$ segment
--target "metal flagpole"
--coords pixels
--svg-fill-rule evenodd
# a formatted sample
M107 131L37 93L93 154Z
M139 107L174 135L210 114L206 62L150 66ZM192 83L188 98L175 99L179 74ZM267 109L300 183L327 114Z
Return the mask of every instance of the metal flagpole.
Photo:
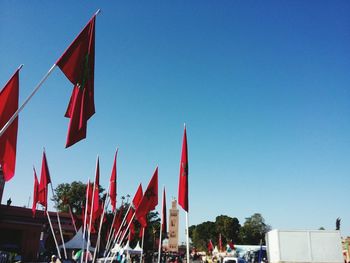
M164 216L163 211L164 213L163 209L165 200L164 199L164 194L162 197L162 215L161 219L160 232L159 242L158 257L158 263L160 263L161 248L162 246L162 227L164 223ZM163 188L164 189L165 189L164 185Z
M98 233L98 238L96 244L94 253L93 258L93 262L95 262L95 260L97 252L97 247L99 246L100 242L100 237L101 231L103 220L105 213L105 211L108 206L109 198L108 201L106 200L105 201L102 215L100 221ZM106 199L109 197L107 195Z
M83 262L83 253L85 246L85 236L86 230L87 218L88 202L88 196L90 184L90 179L88 179L88 181L86 193L86 197L85 210L84 218L83 235L82 248L81 253L82 251L81 255L80 260L81 263Z
M115 209L113 218L111 226L108 237L106 246L105 250L105 254L106 252L109 248L111 240L111 237L115 235L112 235L115 233L115 229L113 227L116 217L117 211L117 209Z
M109 249L110 251L108 252L104 262L105 263L107 259L111 253L111 249L114 247L122 227L124 224L129 211L131 209L131 205L129 205L129 207L127 211L119 228L113 240L110 245L111 245Z
M144 241L144 237L145 229L146 228L142 227L142 233L141 248L140 263L142 263L143 249Z
M95 188L96 186L96 180L94 180L92 196L92 202L90 216L89 227L88 232L87 249L87 255L88 253L90 244L91 244L90 238L91 232L92 216L94 205ZM97 156L96 166L96 170L97 170L97 166L98 160L99 157ZM87 263L87 259L88 257L85 258L85 263ZM97 187L99 187L98 185ZM99 205L98 203L97 205ZM96 171L95 172L96 174Z
M128 231L133 220L135 216L135 213L134 213L129 223L122 236L120 240L120 244L122 243L126 235L127 231ZM113 253L112 254L112 260L115 256L116 252L115 252Z
M189 251L189 226L188 213L189 212L185 211L186 217L186 237L187 249L186 247L187 261L185 262L189 263L190 262Z
M64 241L62 229L59 215L57 208L56 207L56 212L57 218L60 234L60 236L62 241L62 245L64 250L65 259L67 259L67 254L65 246L65 242ZM53 197L55 197L54 190L53 191L53 186L51 178L50 177L51 182L51 184L50 182Z
M18 115L23 109L26 105L39 89L41 86L52 72L56 66L56 64L53 64L53 65L41 80L37 85L32 92L28 97L23 103L12 116L2 128L0 131L0 137L2 136L7 129L17 117ZM18 68L20 69L23 65L22 65Z
M59 258L61 258L61 256L57 241L55 235L51 221L47 208L45 206L47 216L48 218L49 223L52 233L56 247Z

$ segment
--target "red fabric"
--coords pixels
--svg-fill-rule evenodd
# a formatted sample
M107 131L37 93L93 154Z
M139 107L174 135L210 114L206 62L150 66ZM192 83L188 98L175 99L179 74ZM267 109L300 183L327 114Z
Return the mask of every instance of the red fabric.
M95 47L95 15L89 22L56 63L56 64L74 86L74 88L69 103L65 116L71 119L70 120L66 144L66 148L86 137L87 120L95 113L94 96L94 81Z
M34 183L33 196L32 213L33 217L35 217L36 212L36 208L38 200L39 184L36 173L35 169L33 167L34 173Z
M166 234L165 235L166 237L167 233L167 219L166 202L166 197L165 188L164 186L163 192L163 196L162 213L162 233Z
M13 177L15 172L16 154L17 135L18 129L18 116L7 129L0 138L0 164L3 171L4 176L4 180L7 182ZM1 130L4 126L17 110L18 109L19 87L19 71L18 69L0 92L0 128Z
M142 185L140 184L136 192L132 201L132 205L136 211L136 209L137 209L141 201L143 196L143 192Z
M214 247L211 240L209 240L208 246L208 250L209 252L213 251Z
M118 150L117 150L115 154L114 161L114 162L110 179L110 191L109 193L112 207L112 211L114 212L116 208L116 204L117 188L116 181L117 177L116 166L116 161Z
M136 218L143 227L147 226L147 222L146 218L147 214L149 211L154 210L158 203L158 167L157 167L150 181L146 190L138 207L136 210L135 214Z
M123 208L121 205L119 212L118 210L118 214L115 220L113 227L116 231L118 231L121 225L122 221Z
M187 142L186 127L184 130L181 159L180 168L179 184L178 195L178 203L184 210L188 212L189 208L188 199L188 157L187 146Z
M45 212L47 209L47 202L48 188L48 184L51 183L50 176L45 152L43 152L42 163L40 181L39 187L38 202L45 207Z
M93 198L92 209L92 222L95 222L98 217L99 217L101 212L99 198L99 180L100 174L99 163L99 159L97 159L97 163L96 170L94 188Z
M133 222L130 226L129 231L129 241L133 240L135 236L135 227Z

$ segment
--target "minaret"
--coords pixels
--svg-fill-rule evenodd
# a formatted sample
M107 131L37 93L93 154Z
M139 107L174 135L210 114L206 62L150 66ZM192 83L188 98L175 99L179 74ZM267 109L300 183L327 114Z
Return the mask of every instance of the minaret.
M170 210L169 217L169 228L168 226L169 232L169 239L168 243L169 251L172 252L178 252L178 235L179 215L179 211L177 207L177 200L174 198L172 201L172 206Z

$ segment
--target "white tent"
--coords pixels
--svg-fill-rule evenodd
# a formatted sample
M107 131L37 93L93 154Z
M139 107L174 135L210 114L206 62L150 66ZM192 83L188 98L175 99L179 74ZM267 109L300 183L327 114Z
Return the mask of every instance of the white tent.
M68 249L81 249L84 241L84 247L86 247L87 241L87 239L83 240L83 237L82 228L80 228L74 237L70 240L66 242L65 243L65 248ZM96 249L90 246L89 247L89 251L93 251ZM60 245L59 248L63 248L63 245Z
M134 251L140 253L141 254L142 253L142 249L139 244L139 242L137 242L137 244L134 249Z

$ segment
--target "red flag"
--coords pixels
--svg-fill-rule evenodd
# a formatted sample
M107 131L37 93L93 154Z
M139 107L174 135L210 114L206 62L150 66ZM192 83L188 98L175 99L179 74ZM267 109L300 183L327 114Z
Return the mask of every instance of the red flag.
M137 209L141 201L143 196L143 192L142 185L140 184L136 192L132 201L132 205L136 211L136 209Z
M45 212L47 208L47 202L48 188L48 184L51 183L49 170L48 167L45 151L43 152L42 163L41 172L39 188L38 201L39 203L45 207Z
M134 223L131 223L129 230L129 241L133 240L135 235L135 228Z
M18 127L18 116L2 135L0 138L0 163L3 173L5 181L8 181L13 177L15 172L16 154L17 135ZM4 126L18 109L19 87L19 69L18 69L0 92L0 129L4 127Z
M211 252L213 251L214 247L211 240L209 240L208 247L208 251Z
M100 175L99 162L99 158L97 159L96 170L95 179L93 191L93 196L92 205L92 225L94 224L96 220L101 214L100 204L99 199L99 179Z
M74 88L69 103L65 116L70 118L66 147L68 147L85 138L86 136L87 121L95 113L94 96L94 64L95 56L95 20L96 16L94 15L85 27L68 48L65 52L58 60L56 64L74 86Z
M185 126L184 130L181 159L180 168L179 184L178 195L178 203L184 210L188 212L189 208L188 201L188 162L187 141L186 128Z
M164 233L166 238L167 232L167 220L166 203L166 199L165 186L163 189L163 196L162 213L162 233Z
M33 168L34 172L34 181L33 198L32 211L33 217L34 219L36 212L36 208L38 200L39 184L36 173L35 168Z
M109 193L112 207L112 211L115 211L116 207L116 201L117 191L116 186L117 188L116 181L117 177L116 166L116 161L118 150L118 148L115 154L114 161L114 162L110 179L110 191Z
M118 214L114 223L113 228L117 231L118 231L120 227L122 222L123 206L121 206L118 212Z
M158 167L157 167L150 181L146 190L138 207L136 210L135 214L136 218L144 228L147 224L146 217L148 212L152 210L154 210L158 203Z

